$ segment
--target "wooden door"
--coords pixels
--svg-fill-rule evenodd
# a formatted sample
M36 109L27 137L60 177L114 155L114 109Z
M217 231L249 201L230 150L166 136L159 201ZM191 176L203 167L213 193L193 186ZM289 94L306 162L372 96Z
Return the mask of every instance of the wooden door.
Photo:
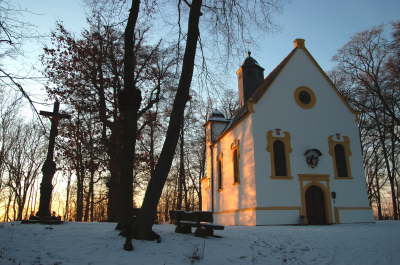
M307 190L305 195L306 201L306 208L307 212L308 224L315 225L320 225L327 224L326 219L326 212L324 198L324 194L321 188L320 188L316 186L310 186Z

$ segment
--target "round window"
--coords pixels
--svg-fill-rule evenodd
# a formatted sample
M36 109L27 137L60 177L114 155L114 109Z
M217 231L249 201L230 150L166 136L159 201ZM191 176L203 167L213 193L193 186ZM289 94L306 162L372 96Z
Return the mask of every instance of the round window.
M315 105L316 101L315 95L313 91L310 88L306 87L298 87L295 91L295 99L298 105L303 108L306 109L312 108Z

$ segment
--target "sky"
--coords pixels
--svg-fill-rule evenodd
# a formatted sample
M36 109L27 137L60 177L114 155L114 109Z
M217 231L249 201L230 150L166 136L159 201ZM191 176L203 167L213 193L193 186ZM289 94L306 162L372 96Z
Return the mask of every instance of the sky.
M322 0L284 0L284 5L281 13L274 15L274 22L280 28L274 32L261 34L257 40L256 46L250 47L253 56L265 70L266 75L293 49L293 39L302 38L306 40L306 46L325 72L330 70L335 66L331 59L338 49L344 45L354 34L380 24L387 24L400 19L400 0L338 0L334 1ZM43 35L48 35L51 30L55 28L55 24L57 20L63 21L66 28L78 34L85 25L85 6L82 0L71 0L67 1L55 0L10 0L21 8L31 11L22 18L35 25L38 32ZM40 70L40 64L38 60L43 45L48 39L44 38L38 42L33 40L25 45L25 58L20 58L15 62L19 71L35 71ZM43 98L43 82L31 85L29 90L34 97ZM232 69L230 75L228 70L228 79L226 83L236 89L236 69ZM237 67L245 57L245 53L242 58L237 58Z

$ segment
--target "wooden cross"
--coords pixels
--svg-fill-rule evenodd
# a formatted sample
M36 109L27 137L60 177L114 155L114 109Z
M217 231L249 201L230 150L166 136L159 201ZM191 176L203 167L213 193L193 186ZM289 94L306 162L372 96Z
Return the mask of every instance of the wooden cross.
M52 189L53 189L52 180L56 170L56 165L53 159L54 153L55 139L58 132L57 128L60 119L69 119L72 117L68 114L59 113L59 103L56 99L53 109L54 112L40 111L40 115L50 118L51 122L51 126L49 139L49 143L48 147L47 156L42 168L42 172L43 176L41 185L40 190L40 199L39 210L37 216L43 218L51 216L50 206Z

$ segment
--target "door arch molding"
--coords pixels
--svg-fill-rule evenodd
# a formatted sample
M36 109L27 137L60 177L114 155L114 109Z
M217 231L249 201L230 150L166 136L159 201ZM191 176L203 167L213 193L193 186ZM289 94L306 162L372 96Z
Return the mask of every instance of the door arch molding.
M304 174L299 174L300 187L301 197L301 215L304 216L306 223L308 224L306 201L305 193L310 186L316 186L322 189L323 194L325 210L325 219L327 224L333 224L332 213L332 205L331 201L329 179L329 175Z

